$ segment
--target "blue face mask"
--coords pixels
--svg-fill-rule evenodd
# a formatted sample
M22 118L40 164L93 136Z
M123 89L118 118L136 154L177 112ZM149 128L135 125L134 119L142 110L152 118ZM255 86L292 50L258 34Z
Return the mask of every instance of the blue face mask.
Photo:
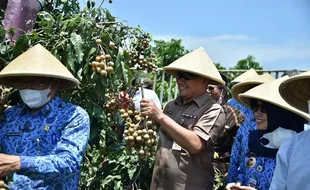
M19 89L20 95L23 101L28 107L33 108L39 108L41 107L50 101L51 97L46 96L51 92L50 88L46 88L48 89L40 90L32 90L28 89L20 90Z

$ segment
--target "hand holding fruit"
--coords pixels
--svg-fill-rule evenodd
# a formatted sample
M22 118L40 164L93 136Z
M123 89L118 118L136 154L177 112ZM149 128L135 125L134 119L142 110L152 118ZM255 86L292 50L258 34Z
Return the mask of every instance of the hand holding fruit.
M162 118L163 114L162 110L157 107L152 101L145 99L144 99L140 101L141 113L143 116L147 116L151 118L153 121L158 122Z
M123 108L127 109L128 107L132 108L132 106L134 106L133 100L131 99L127 93L122 91L123 92L120 92L118 96L115 97L115 101L118 106L118 108Z

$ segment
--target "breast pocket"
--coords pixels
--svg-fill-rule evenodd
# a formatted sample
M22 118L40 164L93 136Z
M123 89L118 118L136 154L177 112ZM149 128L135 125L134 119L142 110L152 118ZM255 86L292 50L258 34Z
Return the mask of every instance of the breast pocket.
M23 154L27 146L26 140L22 137L21 133L18 132L14 133L13 133L10 132L5 134L3 139L0 141L2 141L1 145L2 145L1 149L3 153L8 154L19 155Z
M190 130L192 130L192 129L195 125L197 123L197 119L195 118L194 118L183 116L179 121L178 123L182 126Z

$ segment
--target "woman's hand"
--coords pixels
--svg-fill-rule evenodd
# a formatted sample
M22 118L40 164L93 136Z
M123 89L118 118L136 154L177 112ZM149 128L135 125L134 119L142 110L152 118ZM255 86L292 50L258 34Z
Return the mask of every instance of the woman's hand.
M252 187L246 186L241 186L241 183L237 183L239 182L235 183L231 183L227 184L226 188L224 189L227 190L258 190Z

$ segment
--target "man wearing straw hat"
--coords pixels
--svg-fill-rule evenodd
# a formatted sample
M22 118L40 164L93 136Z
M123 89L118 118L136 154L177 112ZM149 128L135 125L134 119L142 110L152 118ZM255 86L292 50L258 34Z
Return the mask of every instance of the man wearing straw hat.
M204 189L209 190L213 190L214 172L212 164L214 151L213 150L213 142L217 140L224 127L225 121L225 115L221 106L214 101L206 91L208 84L225 84L214 64L203 48L199 48L185 55L164 68L166 72L176 77L180 95L176 99L169 102L165 107L164 112L157 108L152 102L145 99L141 101L142 114L150 117L161 126L159 132L160 140L158 150L156 155L151 186L152 190L160 189L179 190L189 189L194 190L199 190Z
M5 119L0 125L0 130L1 150L4 154L0 154L0 177L8 176L13 173L13 183L9 184L11 189L78 189L78 183L80 175L80 165L86 150L87 144L89 137L89 116L83 109L78 106L65 102L55 94L58 89L73 88L80 84L60 61L39 44L31 48L15 59L0 72L0 84L18 89L23 103L5 110Z
M310 183L309 178L310 174L310 170L308 166L310 158L310 129L297 135L290 140L282 144L277 154L276 162L276 166L272 181L271 183L270 190L306 190L310 189ZM290 78L282 82L279 88L279 91L282 96L289 104L298 109L306 114L310 114L310 71L306 72Z

